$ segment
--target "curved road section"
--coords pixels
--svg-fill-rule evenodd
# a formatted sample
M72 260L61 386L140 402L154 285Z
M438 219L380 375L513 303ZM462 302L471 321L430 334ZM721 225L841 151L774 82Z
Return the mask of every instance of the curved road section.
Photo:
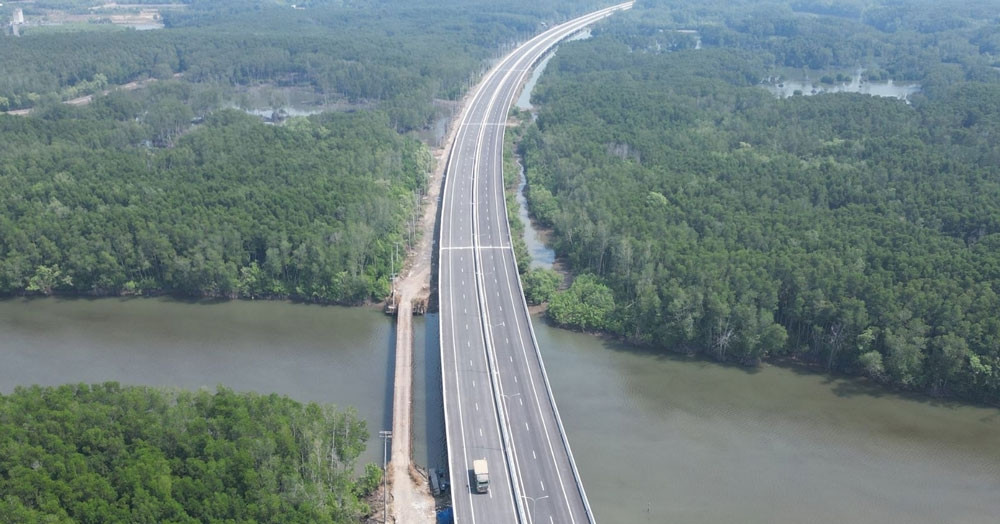
M439 243L439 284L442 376L452 498L456 521L462 524L513 523L567 524L595 522L564 432L536 342L511 247L502 179L502 146L508 111L530 67L558 42L618 10L631 8L631 1L594 12L552 28L515 49L487 74L464 109L446 167ZM490 471L490 488L487 493L476 493L472 472L474 460L486 458Z

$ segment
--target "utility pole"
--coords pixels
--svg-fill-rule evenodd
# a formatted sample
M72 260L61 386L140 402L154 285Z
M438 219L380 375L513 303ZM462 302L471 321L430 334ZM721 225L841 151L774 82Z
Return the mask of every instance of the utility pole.
M392 252L391 279L391 287L392 295L395 299L396 289L396 279L395 264L395 260L398 256L398 246L399 242L397 240L394 244L394 251Z
M392 432L383 430L379 432L379 436L383 439L384 444L383 461L383 524L387 523L387 449L388 451L387 443L392 437Z

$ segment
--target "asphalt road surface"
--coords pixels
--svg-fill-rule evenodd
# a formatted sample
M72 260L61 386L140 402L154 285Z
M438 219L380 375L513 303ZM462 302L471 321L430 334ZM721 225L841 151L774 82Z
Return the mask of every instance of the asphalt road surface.
M631 8L631 1L591 13L552 28L515 49L488 73L466 106L448 160L443 197L439 252L439 289L442 372L453 507L457 523L531 523L554 524L588 523L594 521L551 393L523 295L510 240L502 179L503 136L509 109L530 67L558 42L618 10ZM489 462L491 486L487 494L475 493L471 470L473 461L484 457Z

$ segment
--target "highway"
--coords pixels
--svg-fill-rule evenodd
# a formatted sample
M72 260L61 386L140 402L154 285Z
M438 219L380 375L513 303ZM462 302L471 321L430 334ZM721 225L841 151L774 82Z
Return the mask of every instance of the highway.
M550 29L518 47L488 72L466 105L448 158L442 202L439 238L439 291L442 377L452 499L456 522L463 524L514 523L572 524L594 522L544 369L524 298L510 241L502 177L503 138L509 109L531 66L560 41L592 23L632 5L628 2L590 13ZM472 461L485 457L489 463L491 486L487 494L475 494L471 477Z

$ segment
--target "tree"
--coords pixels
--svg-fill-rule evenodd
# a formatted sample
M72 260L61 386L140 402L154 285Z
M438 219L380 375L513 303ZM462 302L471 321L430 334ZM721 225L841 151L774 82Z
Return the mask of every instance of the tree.
M562 277L558 273L551 269L545 268L533 268L523 276L522 281L527 302L534 305L541 304L548 301L557 290L562 281Z
M865 373L891 385L994 402L1000 397L996 350L1000 338L998 283L1000 279L1000 189L994 176L1000 145L989 137L1000 133L1000 74L981 56L992 35L975 23L986 5L947 2L947 18L929 4L883 6L851 19L807 5L812 17L791 9L779 16L762 16L760 7L711 2L698 12L669 10L648 3L610 21L598 36L561 50L539 84L534 100L539 115L520 143L528 186L529 211L551 222L555 250L574 274L590 274L610 290L616 306L605 329L621 338L667 350L699 351L750 366L772 354L786 354L829 370ZM760 87L760 73L802 66L810 78L852 75L857 63L866 63L867 80L921 83L921 92L908 100L844 93L778 99ZM698 29L704 49L694 52L672 50L663 40L679 21ZM551 299L550 316L562 322L585 321L577 297L568 292Z
M885 369L883 364L882 355L877 351L871 350L861 354L858 361L866 375L879 380L885 377Z
M364 421L351 411L338 411L329 406L305 405L284 397L233 392L222 387L215 391L183 392L109 384L18 388L11 394L0 396L0 433L7 437L0 467L5 473L0 479L0 518L14 522L159 522L266 521L327 523L360 521L369 510L360 498L377 486L382 472L376 464L367 464L361 477L354 474L354 464L368 436Z
M950 384L961 379L961 375L970 357L970 351L966 340L950 332L937 336L929 341L930 353L927 360L927 371L930 377L932 387L934 392L943 393L947 390Z
M157 142L172 146L175 137L188 127L194 115L190 107L176 99L168 98L157 103L150 108L145 118L145 122L152 128L154 138Z
M51 266L41 265L37 267L35 273L29 280L25 290L40 293L46 295L50 295L58 288L72 285L72 280L70 276L64 275L58 264Z
M557 324L575 327L585 330L597 330L606 329L613 326L612 313L614 312L615 304L611 291L608 287L600 283L594 275L582 275L576 278L568 290L557 293L551 297L548 314Z
M890 377L902 385L909 386L916 385L921 378L922 364L925 357L923 352L927 342L925 334L929 328L919 319L911 319L903 326L892 329L885 329L885 343L888 352L885 364Z
M393 245L404 237L405 221L419 205L418 195L425 189L427 164L422 145L391 130L384 116L370 113L320 115L290 120L286 127L271 126L235 110L217 111L175 140L172 148L150 148L147 140L171 136L173 125L191 128L186 115L160 115L178 119L155 132L135 122L143 105L122 103L119 93L109 103L79 108L65 107L43 118L0 119L0 170L9 175L0 203L9 213L0 214L0 290L5 292L78 293L101 295L168 293L191 296L234 297L299 297L311 301L353 303L380 298L387 292ZM160 97L159 110L183 103L185 88L164 82L140 96Z

